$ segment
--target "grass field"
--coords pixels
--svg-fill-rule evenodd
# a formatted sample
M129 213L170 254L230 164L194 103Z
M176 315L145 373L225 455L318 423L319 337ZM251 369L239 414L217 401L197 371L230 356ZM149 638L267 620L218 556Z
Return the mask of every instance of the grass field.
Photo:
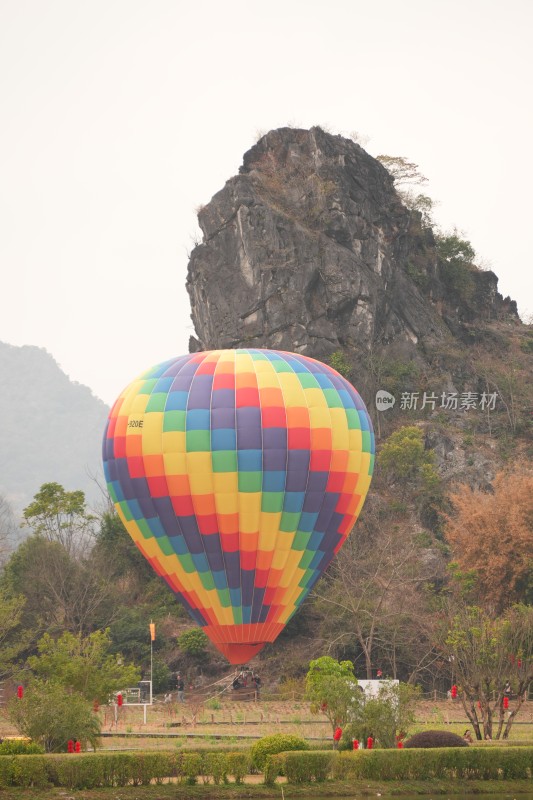
M331 743L331 728L325 716L311 714L308 703L304 701L261 700L256 702L208 701L193 697L183 704L159 703L147 708L147 723L143 722L143 708L138 706L123 706L119 711L116 723L113 707L103 707L99 713L102 724L102 749L161 749L205 745L211 748L230 744L235 747L246 746L262 736L278 732L297 734L313 742ZM462 734L470 725L459 702L445 701L422 701L417 705L416 724L410 733L428 729L440 729ZM533 742L533 701L524 704L511 732L510 743ZM2 715L0 721L0 737L18 733Z
M250 702L218 701L205 703L199 698L190 698L185 704L159 703L147 708L147 724L143 720L143 708L138 706L123 706L119 711L116 723L113 707L103 707L99 713L102 724L102 748L107 749L136 748L149 749L195 746L203 741L210 746L246 743L275 732L295 733L317 743L331 741L331 728L325 716L312 714L306 701L281 701L277 700ZM417 707L416 724L411 733L427 729L440 729L462 734L470 725L460 704L449 701L423 701ZM523 706L511 732L511 742L533 741L533 701ZM0 736L17 734L5 718L0 717Z

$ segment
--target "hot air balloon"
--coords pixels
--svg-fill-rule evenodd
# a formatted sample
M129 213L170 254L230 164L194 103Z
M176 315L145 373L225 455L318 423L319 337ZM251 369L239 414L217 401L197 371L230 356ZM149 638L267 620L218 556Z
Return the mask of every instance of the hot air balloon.
M279 635L348 536L359 514L370 483L374 458L374 439L371 423L363 401L350 383L329 366L305 356L273 350L239 349L201 352L177 357L147 370L123 391L110 412L103 444L104 469L109 492L120 517L136 545L220 651L232 664L243 664Z

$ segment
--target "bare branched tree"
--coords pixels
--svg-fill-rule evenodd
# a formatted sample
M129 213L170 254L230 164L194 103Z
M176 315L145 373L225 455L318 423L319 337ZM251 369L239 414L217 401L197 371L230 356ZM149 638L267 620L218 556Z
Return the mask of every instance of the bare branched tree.
M366 531L363 527L350 536L331 567L325 593L315 594L322 603L335 609L334 622L329 627L329 648L333 649L341 644L357 642L364 656L367 679L373 676L375 648L379 650L381 658L385 652L394 677L398 671L397 655L401 651L407 651L414 640L423 641L422 651L417 646L414 662L406 666L412 678L435 657L431 642L429 626L430 616L427 612L427 600L423 588L438 575L443 565L431 549L420 544L419 537L420 531L411 521L387 526L379 523L379 508L365 514Z

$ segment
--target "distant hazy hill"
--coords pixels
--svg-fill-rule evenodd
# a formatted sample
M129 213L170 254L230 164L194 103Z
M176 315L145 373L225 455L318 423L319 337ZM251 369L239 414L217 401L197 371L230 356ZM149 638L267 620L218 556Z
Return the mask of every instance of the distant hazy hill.
M0 492L10 503L17 514L28 504L43 483L56 481L68 489L83 489L90 505L101 501L101 494L93 477L102 478L101 457L101 440L109 408L85 386L71 381L46 350L32 346L15 347L0 341Z

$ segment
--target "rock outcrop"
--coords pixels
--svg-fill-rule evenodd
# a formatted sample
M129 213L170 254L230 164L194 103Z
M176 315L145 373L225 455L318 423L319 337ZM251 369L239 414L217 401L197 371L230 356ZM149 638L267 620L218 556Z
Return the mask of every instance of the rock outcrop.
M492 318L508 313L516 316L516 307L497 293L497 276L471 268L468 276L469 292L462 292L445 273L431 230L423 227L420 215L406 208L394 187L393 179L381 163L366 153L357 143L314 127L310 130L284 128L267 133L245 156L241 168L198 214L204 240L191 253L187 284L197 338L191 338L191 350L216 348L267 347L290 350L324 359L337 350L368 352L374 345L393 345L403 353L413 352L419 343L428 345L468 333L468 325L476 318Z

